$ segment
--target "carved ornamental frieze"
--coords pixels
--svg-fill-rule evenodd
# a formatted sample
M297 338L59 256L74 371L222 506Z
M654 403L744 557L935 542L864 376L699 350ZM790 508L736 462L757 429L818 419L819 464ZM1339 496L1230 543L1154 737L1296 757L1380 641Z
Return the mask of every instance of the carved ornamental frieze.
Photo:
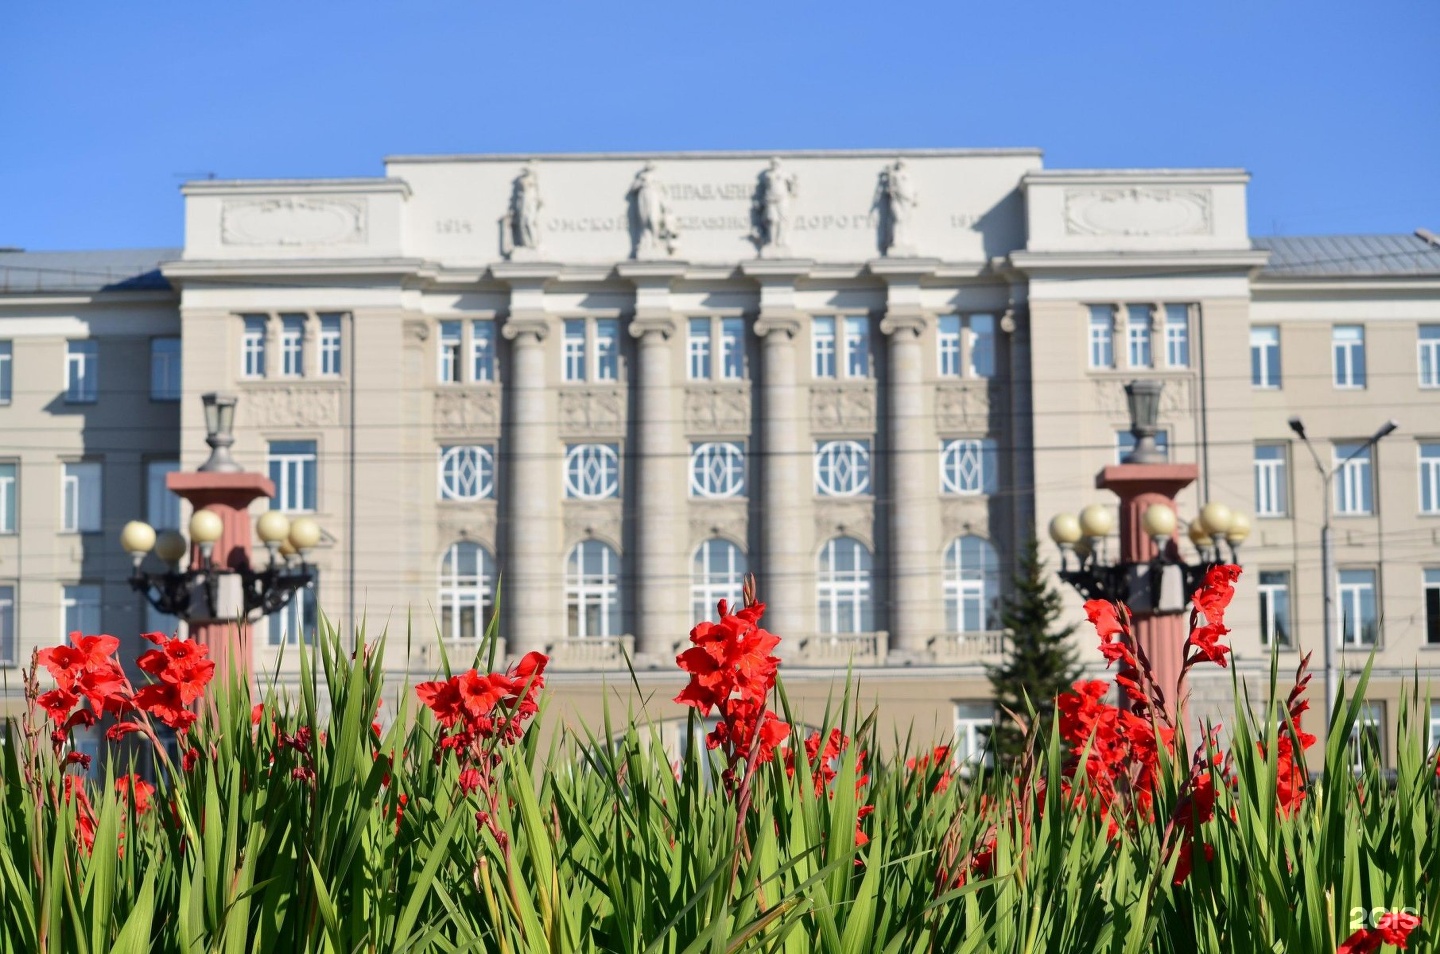
M1159 414L1162 420L1171 420L1191 414L1195 406L1192 396L1193 380L1190 376L1163 377L1164 387L1161 393ZM1095 407L1100 413L1113 418L1129 420L1129 412L1124 386L1125 381L1118 378L1100 378L1093 382Z
M1147 237L1162 236L1208 235L1213 233L1210 190L1193 188L1159 188L1137 186L1065 190L1065 224L1067 233L1074 235Z
M751 398L748 386L742 385L716 386L700 386L687 388L685 396L685 417L687 433L697 435L711 435L748 434L751 428Z
M989 381L981 380L941 384L936 390L936 414L938 427L943 431L968 431L977 432L989 430L992 402L996 396Z
M959 536L974 535L987 538L991 538L988 500L982 497L960 498L952 498L941 500L941 522L943 539L947 542Z
M625 429L625 392L617 387L604 388L565 388L559 391L559 428L562 437L622 437Z
M824 541L835 537L846 536L858 539L873 551L875 547L874 503L866 500L838 500L828 499L817 502L814 512L815 537L816 541Z
M819 433L852 432L866 434L873 433L876 428L876 398L873 385L867 383L846 385L817 385L810 388L810 418L812 431Z
M493 387L458 387L436 390L434 402L434 421L436 431L441 434L475 436L487 436L498 435L501 421L501 407L499 390Z
M287 427L312 427L335 426L341 423L341 389L333 386L320 387L292 385L283 386L259 385L246 387L237 408L238 417L243 425L266 428Z
M292 246L305 247L362 244L367 240L367 205L364 197L343 198L283 197L225 201L221 211L221 243L232 246Z

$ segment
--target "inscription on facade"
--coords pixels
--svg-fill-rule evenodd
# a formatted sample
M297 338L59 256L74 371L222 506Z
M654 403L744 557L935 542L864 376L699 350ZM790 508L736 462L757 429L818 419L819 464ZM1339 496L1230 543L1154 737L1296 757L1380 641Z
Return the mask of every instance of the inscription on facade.
M315 427L339 425L340 419L341 391L336 388L286 387L248 387L237 407L249 426L269 428L282 427Z

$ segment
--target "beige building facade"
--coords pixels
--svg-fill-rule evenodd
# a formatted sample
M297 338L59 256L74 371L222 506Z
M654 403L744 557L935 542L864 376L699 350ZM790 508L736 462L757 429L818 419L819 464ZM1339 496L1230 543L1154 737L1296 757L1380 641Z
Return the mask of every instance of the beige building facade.
M1275 644L1285 671L1321 642L1320 476L1285 422L1298 414L1328 468L1393 417L1400 429L1343 467L1332 490L1344 662L1354 669L1376 650L1371 717L1388 748L1406 674L1431 670L1440 650L1440 248L1426 235L1251 239L1246 222L1247 174L1238 170L1046 171L1037 150L393 157L376 179L203 182L187 185L185 247L118 258L130 281L102 283L82 268L62 290L63 258L0 254L0 341L10 344L11 402L0 408L0 490L12 464L15 528L0 535L0 599L9 586L13 662L77 622L75 598L98 586L98 625L127 637L148 621L123 581L129 562L113 542L124 521L147 514L147 491L166 462L193 470L207 455L199 394L218 389L239 395L234 456L277 482L276 507L311 514L324 526L317 590L256 632L257 670L294 678L294 642L306 637L317 605L343 626L390 631L388 668L419 679L474 644L497 603L506 653L549 652L564 718L593 722L602 697L633 704L627 657L656 717L676 718L674 654L692 623L755 571L783 657L788 692L811 722L852 669L889 726L974 747L991 717L985 667L1004 655L998 611L1020 544L1056 514L1107 500L1093 476L1122 453L1128 425L1123 384L1141 376L1165 381L1160 422L1170 459L1198 464L1200 480L1179 498L1182 517L1217 499L1254 516L1232 637L1239 671L1263 679ZM1197 710L1229 712L1229 674L1194 683ZM98 349L93 403L63 399L90 347Z

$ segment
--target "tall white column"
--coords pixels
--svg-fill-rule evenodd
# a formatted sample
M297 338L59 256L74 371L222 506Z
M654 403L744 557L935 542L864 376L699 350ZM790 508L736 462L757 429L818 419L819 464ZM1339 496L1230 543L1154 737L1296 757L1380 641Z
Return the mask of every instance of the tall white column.
M629 330L637 342L636 418L632 425L633 453L628 455L636 469L633 499L625 502L634 522L635 558L629 563L635 573L633 626L637 664L666 662L691 626L686 617L689 565L685 552L688 528L683 511L686 487L680 410L684 400L674 392L672 342L678 326L669 301L671 283L683 273L683 264L646 262L620 265L620 274L636 285L636 306Z

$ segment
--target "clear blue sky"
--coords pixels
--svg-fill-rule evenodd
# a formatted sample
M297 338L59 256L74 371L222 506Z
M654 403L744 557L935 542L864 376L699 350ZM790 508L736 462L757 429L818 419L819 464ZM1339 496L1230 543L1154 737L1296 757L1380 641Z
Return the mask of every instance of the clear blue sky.
M1440 8L1436 0L1203 0L874 3L687 2L483 3L469 0L229 2L198 0L182 3L9 0L0 16L0 244L42 249L180 244L182 237L181 181L188 177L313 177L379 174L383 155L400 153L836 147L1039 146L1049 167L1242 166L1252 171L1251 218L1253 233L1398 232L1440 227Z

